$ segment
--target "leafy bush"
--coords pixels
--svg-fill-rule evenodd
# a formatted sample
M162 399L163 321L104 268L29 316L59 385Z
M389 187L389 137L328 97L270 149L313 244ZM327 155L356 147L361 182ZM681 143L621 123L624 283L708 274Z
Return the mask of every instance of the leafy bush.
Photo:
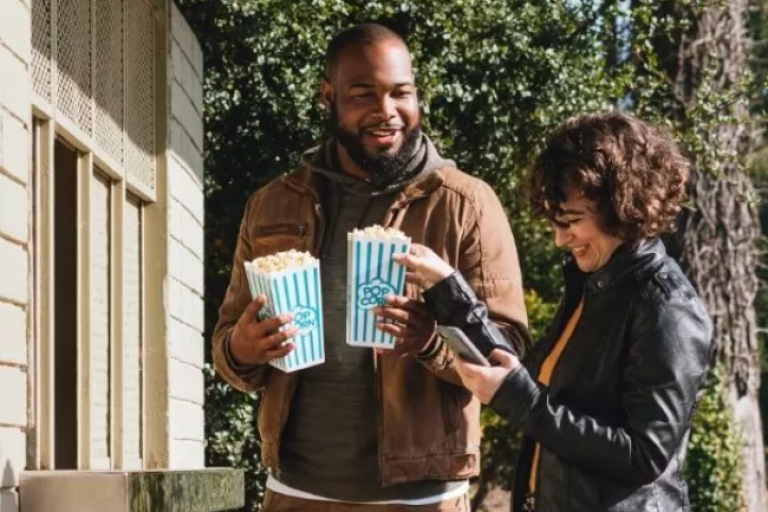
M265 489L266 469L260 464L260 443L254 420L255 414L258 408L258 396L242 393L232 388L217 375L211 365L207 364L204 370L206 388L205 393L205 429L207 442L206 453L206 465L214 467L236 467L245 471L245 511L259 510Z
M733 414L723 394L723 369L719 366L713 370L708 379L694 419L688 449L685 471L685 478L689 488L692 510L699 512L734 512L742 509L740 441L735 425Z

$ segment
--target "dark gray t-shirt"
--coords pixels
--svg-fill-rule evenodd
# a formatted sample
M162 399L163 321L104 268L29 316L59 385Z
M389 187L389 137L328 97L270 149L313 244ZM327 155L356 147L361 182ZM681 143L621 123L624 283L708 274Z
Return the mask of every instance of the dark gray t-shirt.
M348 346L345 342L346 319L347 233L354 229L380 223L394 196L367 197L340 192L340 214L334 224L328 249L321 261L321 270L326 358L324 364L301 371L281 443L280 464L281 468L280 481L293 488L330 499L358 502L416 499L434 496L459 487L464 482L424 481L398 485L382 489L379 485L378 441L380 405L375 395L373 353L371 349Z

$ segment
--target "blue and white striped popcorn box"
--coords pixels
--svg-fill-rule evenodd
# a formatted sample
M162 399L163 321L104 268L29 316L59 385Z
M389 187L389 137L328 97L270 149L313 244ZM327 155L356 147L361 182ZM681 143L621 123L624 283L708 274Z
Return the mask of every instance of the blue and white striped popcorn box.
M404 292L405 268L394 261L393 254L406 253L410 250L411 239L407 237L386 238L367 235L359 231L348 234L348 283L346 343L350 345L363 347L392 349L395 345L395 337L376 328L377 317L372 311L375 306L385 305L384 298L387 294L400 295Z
M282 330L294 325L299 330L291 340L294 344L294 349L286 356L272 360L269 364L288 373L324 363L325 359L320 273L319 262L315 261L298 269L272 272L259 272L251 262L245 262L246 273L251 294L254 298L263 293L268 299L260 314L262 320L286 313L293 313L293 321L280 329Z

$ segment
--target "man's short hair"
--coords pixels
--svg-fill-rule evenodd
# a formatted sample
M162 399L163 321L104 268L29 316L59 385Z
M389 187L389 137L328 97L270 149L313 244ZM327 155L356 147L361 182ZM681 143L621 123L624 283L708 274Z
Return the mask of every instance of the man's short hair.
M326 53L326 59L325 76L326 80L330 81L341 56L346 50L354 46L375 44L390 40L399 41L407 48L407 45L402 37L392 30L380 24L374 23L364 23L351 27L336 35L329 43Z

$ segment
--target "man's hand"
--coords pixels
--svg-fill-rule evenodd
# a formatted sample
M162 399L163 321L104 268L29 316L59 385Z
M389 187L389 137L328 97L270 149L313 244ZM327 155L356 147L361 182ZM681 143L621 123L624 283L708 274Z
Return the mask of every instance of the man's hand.
M292 314L286 314L261 321L258 320L258 314L266 303L266 298L263 294L251 302L240 317L233 330L229 344L230 353L237 364L248 365L266 364L272 360L286 355L292 351L294 346L289 340L297 333L297 329L293 326L278 332L279 327L292 322Z
M385 298L387 306L374 308L374 313L380 317L397 323L377 322L377 328L396 337L396 347L392 350L377 350L379 354L385 355L389 354L396 355L417 354L425 349L429 341L433 339L436 328L436 323L423 302L414 300L407 297L390 295Z
M465 387L477 396L482 403L487 404L491 401L509 373L521 365L519 359L513 355L503 350L496 349L491 352L489 360L497 366L486 367L467 362L457 356L454 360L455 367Z

